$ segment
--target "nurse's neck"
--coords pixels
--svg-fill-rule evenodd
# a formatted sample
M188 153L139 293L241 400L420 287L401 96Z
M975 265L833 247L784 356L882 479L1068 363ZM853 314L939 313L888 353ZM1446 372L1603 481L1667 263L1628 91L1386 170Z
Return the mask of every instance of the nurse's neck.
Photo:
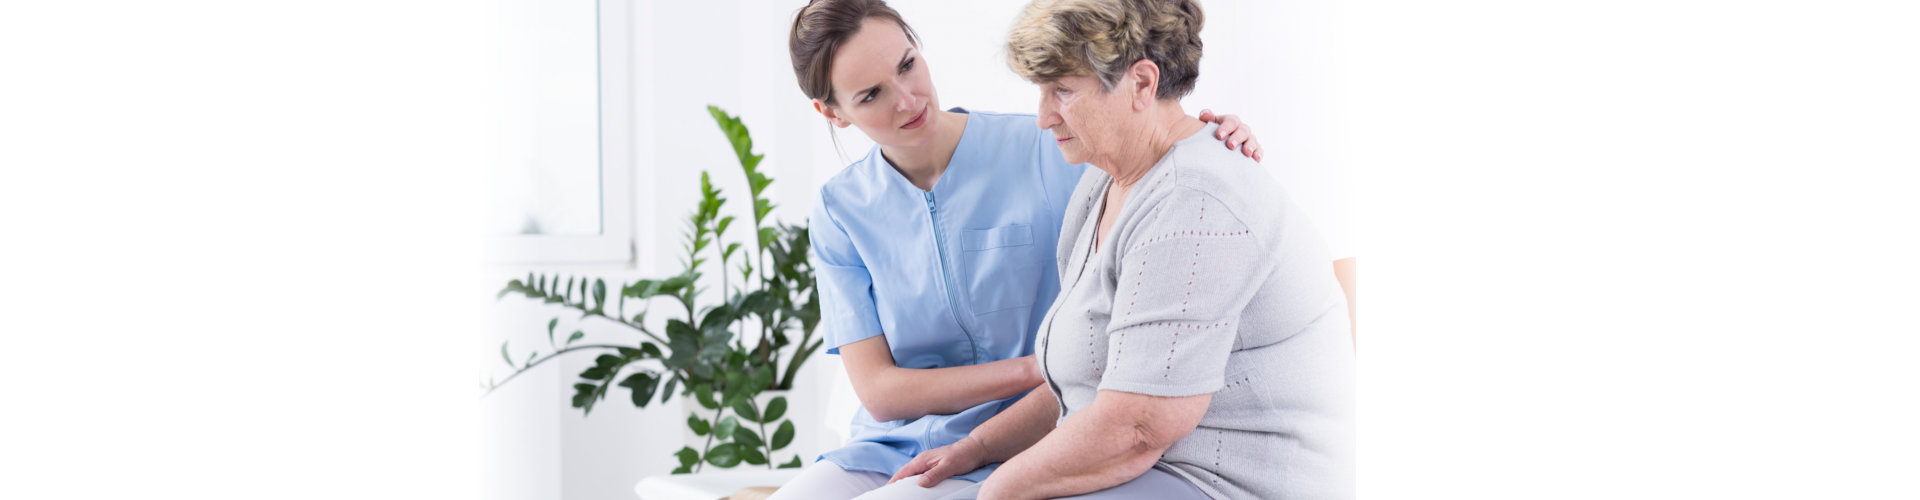
M954 154L968 118L966 114L938 110L929 125L935 125L934 137L923 144L907 146L881 145L882 156L900 173L920 190L930 191L947 168Z

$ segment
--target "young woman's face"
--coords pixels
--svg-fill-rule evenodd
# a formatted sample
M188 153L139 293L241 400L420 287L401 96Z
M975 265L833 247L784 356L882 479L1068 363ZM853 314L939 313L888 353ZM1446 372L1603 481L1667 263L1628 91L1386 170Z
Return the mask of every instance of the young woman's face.
M934 137L938 122L935 118L939 105L925 61L900 26L888 20L870 18L865 21L861 30L840 46L833 60L830 76L836 104L829 106L816 100L817 108L838 127L854 125L877 143L893 146L917 146L925 144Z

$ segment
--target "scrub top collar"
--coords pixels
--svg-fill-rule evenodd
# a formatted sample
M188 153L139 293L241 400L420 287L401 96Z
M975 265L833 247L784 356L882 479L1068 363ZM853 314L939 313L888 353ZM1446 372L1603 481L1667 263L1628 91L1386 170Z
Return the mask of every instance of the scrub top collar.
M974 140L975 122L968 111L960 107L955 107L947 111L970 115L963 126L962 134L956 145L955 151L948 162L948 166L934 184L931 190L922 191L903 175L899 169L888 160L876 144L873 156L881 166L885 167L888 181L897 189L904 189L916 196L922 196L930 191L937 197L943 197L947 193L941 188L961 181L948 181L958 172L964 172L969 169L954 167L969 165L975 155L975 147L970 145Z

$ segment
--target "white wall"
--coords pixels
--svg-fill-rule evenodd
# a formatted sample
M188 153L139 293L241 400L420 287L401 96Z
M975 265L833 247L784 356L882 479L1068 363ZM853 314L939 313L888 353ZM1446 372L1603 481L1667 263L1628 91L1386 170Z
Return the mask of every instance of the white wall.
M738 216L733 240L746 242L749 202L742 174L725 140L704 109L710 103L742 117L765 159L759 168L773 178L774 219L803 222L819 184L845 165L824 124L795 85L785 41L793 14L805 1L743 1L637 2L633 10L636 162L634 188L638 265L550 267L541 270L629 279L665 276L677 271L683 222L696 200L700 171L708 169L729 203L725 213ZM1186 102L1192 114L1204 107L1240 115L1256 129L1268 152L1264 162L1326 226L1341 227L1343 176L1325 135L1326 72L1324 2L1213 2L1206 2L1209 18L1203 36L1208 45L1199 85ZM639 411L616 392L586 417L568 406L571 384L591 361L584 355L539 368L484 401L490 496L502 499L628 499L638 478L667 472L677 465L669 454L680 447L679 401ZM924 54L945 106L991 111L1031 113L1037 101L1036 89L1005 69L1001 38L1025 0L963 1L899 0L892 3L923 38ZM794 444L806 461L838 441L832 434L850 416L851 397L827 402L838 360L823 354L811 361L794 398L794 418L802 431ZM559 310L511 297L496 305L492 320L501 329L476 354L494 374L505 374L497 353L500 339L510 339L518 356L544 342L545 323ZM562 313L561 335L581 326L593 339L625 340L617 326L577 322ZM846 157L862 156L872 144L855 129L837 130ZM525 274L525 267L502 266L494 273L499 283Z

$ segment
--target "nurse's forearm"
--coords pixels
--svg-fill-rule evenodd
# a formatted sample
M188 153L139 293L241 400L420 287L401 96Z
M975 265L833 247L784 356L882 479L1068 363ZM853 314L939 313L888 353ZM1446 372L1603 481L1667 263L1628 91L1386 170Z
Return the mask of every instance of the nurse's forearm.
M1034 357L1028 356L974 365L933 369L883 368L879 376L868 383L869 391L877 393L875 398L862 397L863 403L876 420L885 421L917 418L928 415L954 414L986 402L1011 397L1036 386L1040 379Z
M981 445L985 452L983 463L1004 462L1029 448L1053 430L1059 415L1058 401L1043 383L1014 405L975 428L968 437Z
M929 369L912 369L897 367L884 336L875 336L838 347L853 386L863 406L877 420L886 421L912 419L931 414L953 414L982 403L1016 395L1039 384L1038 366L1031 356L967 366Z

